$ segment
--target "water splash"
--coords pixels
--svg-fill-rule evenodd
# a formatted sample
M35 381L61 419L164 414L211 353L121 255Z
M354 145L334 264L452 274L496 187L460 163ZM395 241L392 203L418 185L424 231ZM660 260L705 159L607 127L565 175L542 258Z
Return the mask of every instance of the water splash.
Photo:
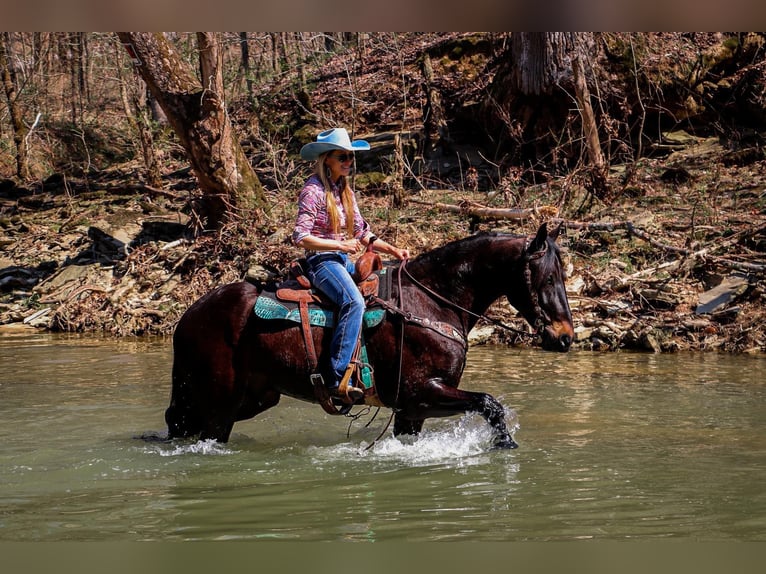
M193 454L204 455L230 455L238 452L227 447L226 445L219 443L214 439L207 439L198 441L191 443L178 443L172 442L161 445L157 444L145 447L145 452L154 453L164 457L180 456Z
M317 463L326 462L335 459L347 459L352 456L366 457L376 461L386 461L413 466L423 466L448 462L451 465L470 464L479 455L485 454L492 450L495 434L481 417L469 414L459 419L457 424L452 420L443 422L440 428L423 430L417 437L404 436L396 437L389 435L369 446L371 442L347 443L326 447L309 447L307 451ZM513 434L519 427L516 421L510 427Z

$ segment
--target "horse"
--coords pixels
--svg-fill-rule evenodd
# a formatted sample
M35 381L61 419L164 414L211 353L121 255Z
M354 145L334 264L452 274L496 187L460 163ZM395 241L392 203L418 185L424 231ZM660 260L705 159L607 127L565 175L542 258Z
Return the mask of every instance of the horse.
M490 394L457 389L466 363L468 333L494 302L503 295L535 330L535 337L545 351L567 352L575 338L560 251L556 242L560 225L550 232L544 222L533 236L486 232L453 241L406 261L391 265L393 292L380 323L364 331L376 394L372 403L392 409L394 436L419 434L426 418L452 416L468 412L479 413L494 430L494 448L517 448L505 422L505 408ZM243 281L219 286L193 303L180 318L173 335L172 387L170 404L165 413L169 439L195 437L227 442L235 422L249 419L277 405L282 395L319 403L311 382L311 369L307 366L304 328L295 322L260 318L252 311L265 286ZM331 328L312 326L309 333L320 362L327 361Z

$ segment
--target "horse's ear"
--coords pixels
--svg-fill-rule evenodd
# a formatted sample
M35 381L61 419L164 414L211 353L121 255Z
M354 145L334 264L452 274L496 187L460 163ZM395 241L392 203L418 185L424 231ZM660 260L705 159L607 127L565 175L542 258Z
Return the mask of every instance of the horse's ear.
M535 238L530 244L527 249L528 254L533 254L545 249L548 235L547 227L547 223L542 223L538 230Z
M560 221L558 225L551 231L550 230L549 236L555 241L556 241L558 237L564 221Z

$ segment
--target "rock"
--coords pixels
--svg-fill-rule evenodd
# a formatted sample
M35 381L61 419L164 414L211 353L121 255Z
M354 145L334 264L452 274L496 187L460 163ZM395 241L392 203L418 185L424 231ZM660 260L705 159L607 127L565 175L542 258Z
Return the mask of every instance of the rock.
M605 300L597 302L597 307L608 316L614 316L630 310L632 307L632 303L621 300Z
M698 143L703 139L696 136L692 136L687 132L683 130L678 130L674 131L664 132L661 134L663 143L671 145L682 146L687 146Z
M648 288L640 290L640 294L641 299L647 302L653 307L659 309L674 309L680 302L680 298L674 294L661 289Z
M576 276L578 277L573 277L567 281L566 288L568 294L581 294L585 289L586 285L585 280L580 276Z
M124 257L127 253L128 245L130 241L124 233L119 233L115 232L115 235L112 235L95 226L91 226L88 230L88 237L93 240L93 246L95 250L110 257Z
M639 338L639 342L644 349L653 351L655 353L660 353L662 350L659 344L656 339L652 333L647 331L641 334Z
M26 324L22 322L13 322L6 324L0 325L0 333L5 334L9 334L27 332L31 332L35 329L33 326Z
M280 279L280 275L274 271L263 266L255 264L249 268L246 275L246 280L256 284L262 284Z
M87 276L89 267L95 264L89 265L69 265L62 267L60 271L41 283L35 291L42 295L49 294L68 284L80 284L82 279Z
M495 329L489 325L485 325L483 326L477 326L470 331L468 335L468 345L479 345L487 342L494 335Z
M699 302L694 312L698 315L713 313L719 311L727 304L746 291L749 284L747 278L736 274L732 274L722 280L720 284L714 288L700 295Z

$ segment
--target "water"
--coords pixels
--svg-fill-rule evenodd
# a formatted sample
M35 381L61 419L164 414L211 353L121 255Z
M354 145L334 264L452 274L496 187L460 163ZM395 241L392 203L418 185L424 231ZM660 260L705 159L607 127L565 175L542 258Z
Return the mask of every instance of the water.
M766 419L763 357L698 354L666 355L574 352L564 355L499 347L471 348L463 387L490 391L510 410L520 448L514 451L490 451L492 437L482 419L472 415L427 421L421 438L398 440L389 431L367 451L388 420L389 411L383 409L367 428L371 414L356 421L326 415L319 407L287 398L258 418L236 424L230 443L183 441L168 443L136 438L165 434L163 413L168 401L171 348L169 340L122 341L37 334L3 334L0 345L0 541L266 540L443 541L534 541L596 539L766 540Z

